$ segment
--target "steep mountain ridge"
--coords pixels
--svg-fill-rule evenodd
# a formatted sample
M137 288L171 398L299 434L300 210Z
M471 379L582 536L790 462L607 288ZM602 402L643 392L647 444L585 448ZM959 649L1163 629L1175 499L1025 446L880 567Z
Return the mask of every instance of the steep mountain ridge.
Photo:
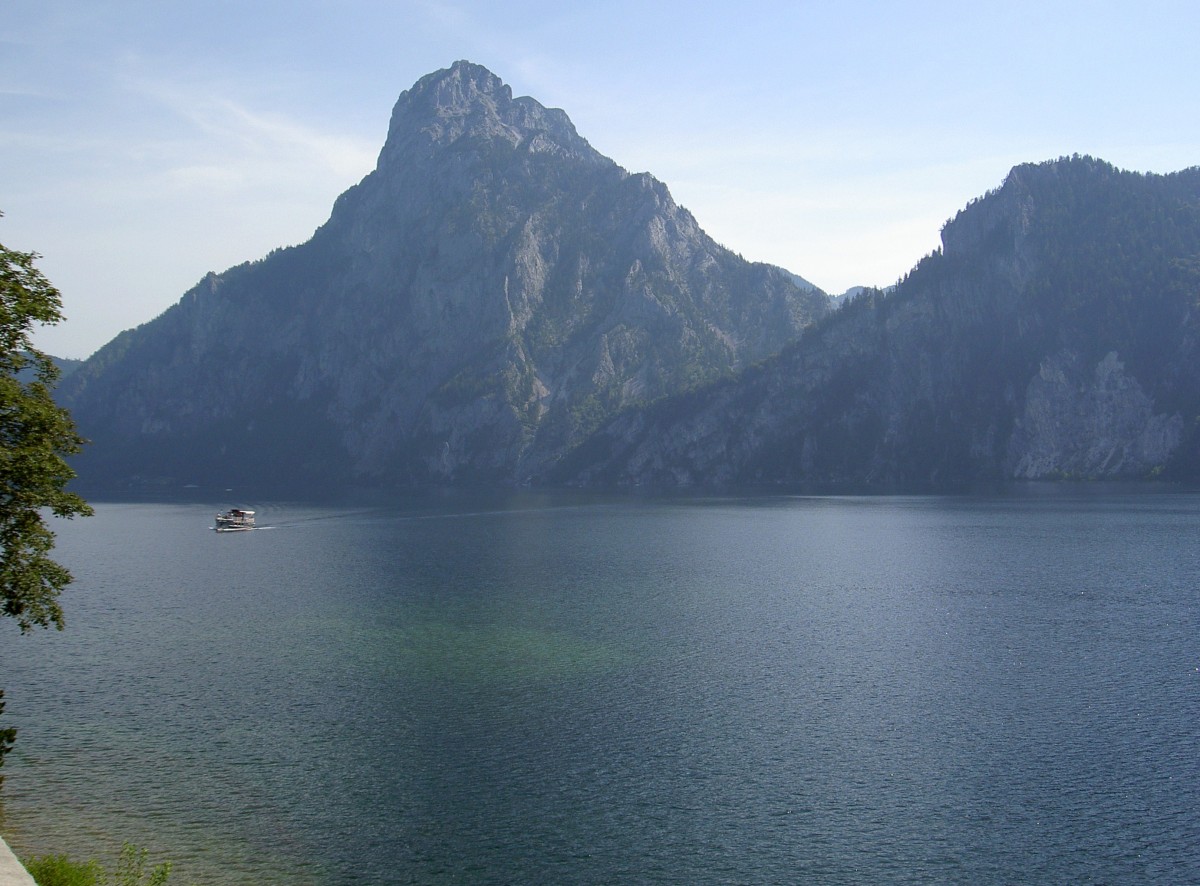
M483 67L462 62L423 78L398 99L376 169L336 200L329 221L306 243L205 278L162 316L112 341L63 384L62 398L93 443L77 463L83 482L222 485L249 483L299 490L342 484L517 483L542 474L598 424L621 409L714 379L774 354L828 309L828 297L777 268L748 263L712 241L662 184L647 174L631 175L580 138L566 114L520 97Z
M1015 167L1001 188L968 206L943 228L943 249L925 258L892 292L862 294L807 332L778 358L732 382L615 418L561 467L554 479L580 483L650 484L777 483L839 488L930 489L1015 479L1184 477L1200 480L1200 340L1197 336L1200 271L1200 168L1165 176L1131 174L1089 157Z

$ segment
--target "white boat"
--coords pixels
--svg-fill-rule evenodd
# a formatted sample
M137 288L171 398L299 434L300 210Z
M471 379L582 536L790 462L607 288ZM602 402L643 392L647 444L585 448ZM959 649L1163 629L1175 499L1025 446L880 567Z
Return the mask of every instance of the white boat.
M216 515L214 530L220 532L246 531L255 529L255 511L233 508L228 511Z

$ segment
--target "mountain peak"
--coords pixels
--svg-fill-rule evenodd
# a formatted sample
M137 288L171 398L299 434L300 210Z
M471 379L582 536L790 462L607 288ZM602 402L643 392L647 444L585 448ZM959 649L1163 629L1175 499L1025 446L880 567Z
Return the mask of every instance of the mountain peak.
M828 307L824 294L803 289L780 271L748 263L714 243L650 174L631 175L588 145L563 112L520 97L485 67L460 62L423 78L398 98L377 169L339 197L329 220L309 242L205 280L170 310L72 378L79 427L92 439L90 476L187 476L196 483L336 484L517 483L540 475L608 416L632 404L664 396L775 354ZM257 430L274 441L244 459L212 441ZM128 385L144 371L156 381L150 388ZM215 361L237 378L199 369Z
M484 67L461 59L450 67L434 72L420 79L408 92L414 102L425 103L437 112L448 115L461 114L469 111L476 103L506 104L512 100L511 89L500 78Z
M434 148L447 146L465 137L488 143L506 142L514 147L539 137L539 150L553 150L578 156L587 156L595 153L586 140L579 136L567 115L559 109L548 109L530 97L513 98L511 87L485 67L461 59L448 68L428 74L400 96L393 111L387 140L380 159L396 155L419 156Z

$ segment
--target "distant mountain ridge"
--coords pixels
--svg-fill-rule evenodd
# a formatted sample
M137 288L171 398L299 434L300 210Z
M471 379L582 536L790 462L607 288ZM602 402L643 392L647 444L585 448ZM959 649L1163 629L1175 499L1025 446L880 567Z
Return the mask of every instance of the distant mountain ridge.
M726 376L776 353L830 308L827 295L775 267L748 263L711 240L653 176L630 174L591 148L562 112L519 97L486 68L460 62L425 77L398 98L376 170L337 199L330 218L308 242L205 278L162 316L113 340L62 383L60 396L92 443L76 463L84 484L249 485L300 492L339 485L512 484L537 479L618 411Z
M777 358L716 386L616 417L557 469L558 482L627 485L766 484L851 489L942 489L1022 479L1141 479L1152 477L1200 479L1200 168L1163 176L1123 172L1090 157L1015 167L1000 189L972 203L942 229L943 248L920 262L893 290L862 293L812 328Z

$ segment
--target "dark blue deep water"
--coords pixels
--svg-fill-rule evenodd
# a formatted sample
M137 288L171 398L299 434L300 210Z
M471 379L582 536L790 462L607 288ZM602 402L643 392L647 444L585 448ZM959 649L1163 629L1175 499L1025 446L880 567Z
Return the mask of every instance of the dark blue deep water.
M261 532L214 534L211 505L101 504L92 519L56 523L59 557L78 577L64 598L68 630L20 637L14 624L0 625L0 680L20 739L5 768L0 829L19 853L109 857L128 840L176 863L171 883L198 884L1047 883L1200 884L1200 495L1068 490L993 498L799 498L600 500L526 497L484 503L449 499L381 510L256 503Z

